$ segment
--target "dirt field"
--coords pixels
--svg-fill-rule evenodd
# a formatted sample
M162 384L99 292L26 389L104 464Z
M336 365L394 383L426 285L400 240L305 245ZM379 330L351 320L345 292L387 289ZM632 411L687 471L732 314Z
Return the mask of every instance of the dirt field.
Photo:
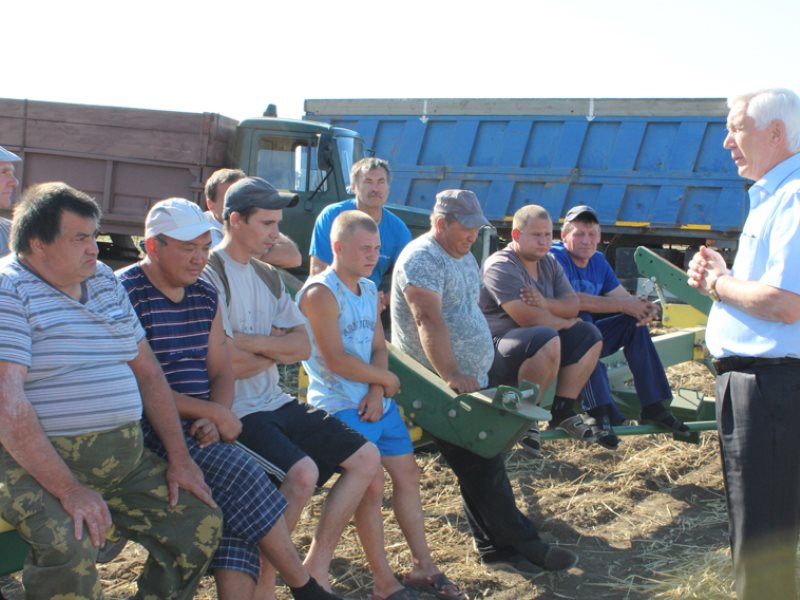
M460 504L455 478L436 454L421 454L418 459L423 471L422 489L429 543L441 568L475 599L615 599L690 598L708 600L733 598L727 542L727 527L716 436L706 432L698 445L675 442L667 435L624 438L617 452L569 441L546 442L543 459L533 459L518 450L508 454L507 465L520 507L537 523L545 539L556 540L581 555L578 566L561 575L544 574L531 582L518 576L489 571L478 562ZM331 571L335 588L348 598L365 598L370 592L370 577L353 528L347 529ZM114 562L101 568L104 592L110 598L129 597L145 552L137 546L131 543ZM387 501L384 507L387 546L393 567L398 574L409 568L410 558ZM672 385L710 391L711 378L699 367L689 366L670 370ZM308 546L323 493L316 496L296 531L295 540L301 550ZM196 598L206 600L216 598L212 579L206 578ZM6 596L15 600L22 596L15 582L5 584ZM285 588L278 591L281 599L291 598Z

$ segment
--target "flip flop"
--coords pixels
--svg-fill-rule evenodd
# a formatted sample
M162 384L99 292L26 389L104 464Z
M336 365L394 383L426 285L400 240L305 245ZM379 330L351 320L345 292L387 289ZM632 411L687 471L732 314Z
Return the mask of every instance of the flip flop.
M425 577L414 577L409 574L404 576L402 580L402 584L409 588L435 595L438 598L445 600L467 600L467 596L443 573L439 573L434 575Z

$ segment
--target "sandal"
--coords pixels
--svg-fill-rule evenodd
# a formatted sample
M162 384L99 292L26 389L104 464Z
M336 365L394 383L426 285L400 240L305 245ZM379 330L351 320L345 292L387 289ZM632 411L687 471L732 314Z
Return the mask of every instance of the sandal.
M467 600L467 596L443 573L439 573L434 575L426 577L413 577L409 574L404 576L402 580L402 584L407 587L416 590L426 592L444 600Z
M530 455L536 458L542 458L541 441L540 432L537 426L532 425L518 442L522 450L526 452Z
M580 415L573 415L573 416L566 418L556 425L555 428L562 431L572 438L579 441L590 442L595 441L595 435L593 432L591 427L585 423Z

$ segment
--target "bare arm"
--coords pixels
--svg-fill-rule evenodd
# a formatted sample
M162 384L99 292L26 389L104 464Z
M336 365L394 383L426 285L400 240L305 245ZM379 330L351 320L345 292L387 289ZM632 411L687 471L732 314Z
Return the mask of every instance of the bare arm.
M435 292L419 287L408 285L404 291L404 295L414 318L418 331L422 347L429 361L441 378L445 380L451 388L463 393L480 389L479 382L475 377L460 373L453 351L448 328L442 316L441 296Z
M576 322L576 318L565 318L552 314L546 307L531 305L521 299L507 302L500 306L520 327L539 326L546 326L558 330L569 328Z
M300 309L308 317L317 344L327 366L339 376L354 381L377 385L395 391L398 386L397 377L388 370L388 356L383 340L383 331L380 327L380 341L377 335L373 337L373 359L375 359L375 350L378 350L377 362L366 363L356 356L347 352L344 348L338 322L339 315L337 303L331 291L321 285L315 285L306 291L301 299ZM377 366L382 362L384 366Z
M323 261L316 256L311 254L310 259L310 275L312 276L320 273L324 271L329 265L329 264Z
M172 392L161 369L146 340L139 342L137 357L128 363L136 378L142 399L145 414L165 448L169 465L167 476L170 505L175 506L178 501L180 487L192 493L211 507L216 507L202 473L188 453Z
M695 254L691 261L687 272L689 276L689 285L698 289L701 293L708 294L709 290L714 288L722 301L757 318L769 321L779 321L787 324L791 324L800 320L800 295L756 281L747 281L735 278L729 274L723 258L719 253L702 245L699 252Z
M288 329L273 328L271 335L244 334L238 332L234 334L234 344L237 349L268 358L276 363L291 364L306 359L310 354L310 345L304 325L299 325Z
M602 296L582 293L578 293L581 310L594 313L623 313L635 318L640 326L651 322L658 317L659 310L657 305L643 298L639 298L632 295L621 285Z
M576 293L572 292L558 298L548 298L544 299L544 306L553 316L565 319L571 319L577 316L580 309L580 302Z
M42 487L59 500L63 508L73 518L75 539L81 539L84 522L94 547L102 546L107 531L111 524L111 517L104 499L97 492L80 484L64 461L56 451L42 428L36 412L25 396L24 383L28 368L14 363L0 362L0 443L22 468L36 480Z
M299 267L302 263L302 257L298 247L294 241L281 233L278 239L270 249L260 257L261 261L265 262L277 267L288 269Z

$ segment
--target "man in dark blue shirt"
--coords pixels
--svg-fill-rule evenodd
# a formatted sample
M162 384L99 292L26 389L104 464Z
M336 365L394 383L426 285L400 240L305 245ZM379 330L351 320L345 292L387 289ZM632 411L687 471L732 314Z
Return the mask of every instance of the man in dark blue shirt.
M640 421L661 426L680 435L688 435L688 428L663 405L673 397L661 362L654 347L647 325L658 316L658 307L648 300L631 295L619 282L611 266L597 248L601 238L599 221L596 211L588 205L573 207L567 214L561 232L562 242L553 245L551 251L563 268L579 299L581 319L595 323L603 335L602 357L607 356L623 348L642 407ZM612 398L605 365L599 361L582 393L584 409L595 419L599 444L615 449L619 442L611 427L625 420ZM621 313L594 321L592 314L604 314Z

